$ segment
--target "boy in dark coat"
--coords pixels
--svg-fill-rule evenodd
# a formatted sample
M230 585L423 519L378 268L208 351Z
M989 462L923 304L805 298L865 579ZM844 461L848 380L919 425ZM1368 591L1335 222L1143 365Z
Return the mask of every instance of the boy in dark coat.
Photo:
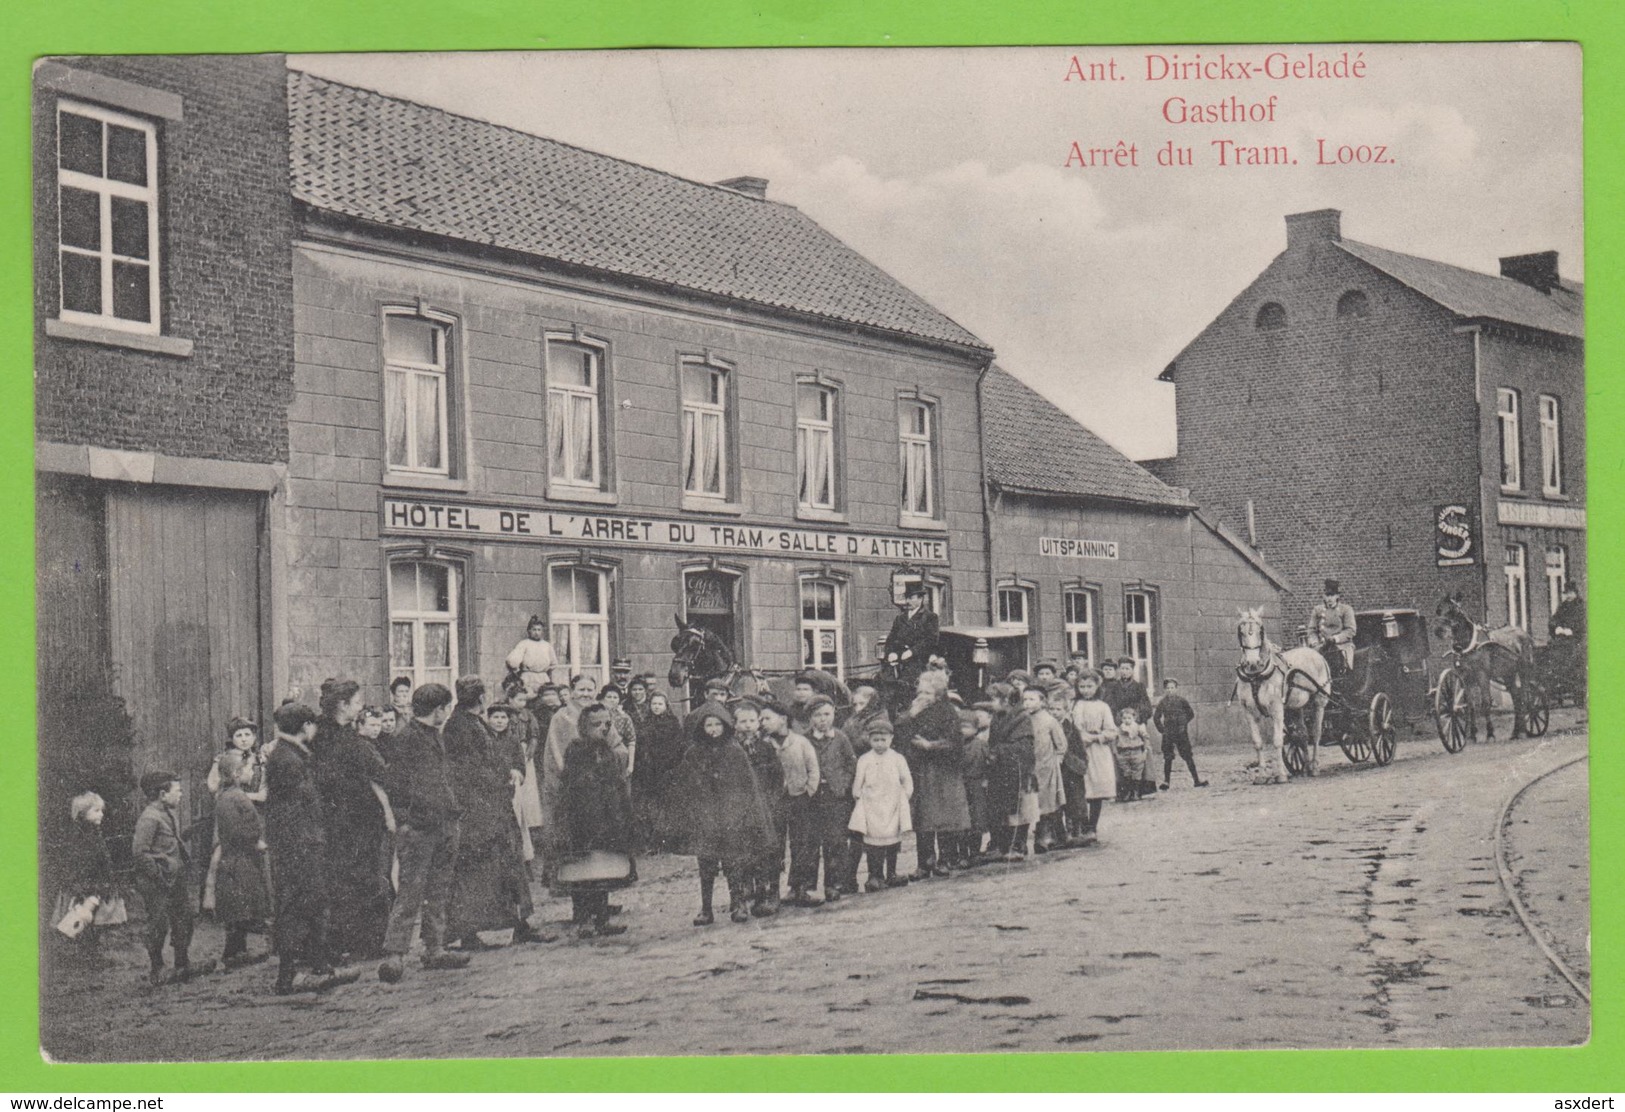
M453 693L442 684L428 683L412 692L411 718L404 729L387 742L383 753L387 763L385 786L396 820L395 846L398 869L398 889L383 941L386 957L377 970L380 981L396 984L404 975L404 960L422 918L423 966L427 969L462 969L470 963L467 955L446 953L443 949L458 846L460 809L451 784L449 767L440 732L452 709Z
M1164 696L1157 705L1152 716L1152 722L1162 736L1162 753L1164 760L1164 774L1158 786L1160 790L1168 791L1176 751L1188 768L1195 787L1206 787L1208 782L1199 778L1191 747L1189 727L1195 716L1190 704L1179 694L1177 680L1169 678L1164 681Z
M759 917L771 916L777 912L780 900L780 883L784 865L788 815L784 769L776 744L761 729L761 705L747 698L734 707L735 737L749 759L769 818L769 839L762 856L753 866L750 873L751 915Z
M198 974L210 972L216 964L211 960L193 967L188 952L194 925L194 913L188 883L189 849L179 820L183 785L174 773L163 770L146 773L141 779L141 787L149 802L136 823L131 850L139 887L146 913L144 939L151 965L149 980L154 985L165 984L163 950L167 938L174 956L174 969L169 983L182 982Z
M820 781L811 801L811 823L802 828L802 837L791 848L792 857L790 885L797 904L811 905L816 902L810 891L818 886L820 856L823 862L824 903L840 900L842 884L846 877L849 840L847 830L853 804L851 792L856 760L848 736L834 725L834 704L827 696L815 696L808 706L810 732L807 737L817 757Z
M694 926L708 926L714 922L713 897L715 880L720 870L728 882L731 920L742 923L750 918L749 900L754 888L751 877L771 846L772 824L748 754L733 739L733 718L725 708L707 711L701 722L697 743L689 749L674 777L674 808L672 817L680 844L698 858L701 904Z
M996 704L990 726L987 789L987 807L991 833L987 856L995 859L1018 860L1024 857L1030 823L1036 820L1036 783L1033 720L1014 700L1016 690L1009 684L993 684L988 693Z

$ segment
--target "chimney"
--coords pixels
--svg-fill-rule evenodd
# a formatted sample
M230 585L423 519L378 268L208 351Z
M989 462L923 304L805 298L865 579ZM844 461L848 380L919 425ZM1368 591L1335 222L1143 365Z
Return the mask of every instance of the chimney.
M718 186L759 199L765 199L768 185L768 180L764 178L751 176L741 176L714 182Z
M1558 252L1554 250L1529 254L1503 257L1499 260L1501 276L1529 286L1543 293L1548 293L1559 285Z
M1340 210L1330 208L1300 213L1285 216L1287 231L1287 246L1288 250L1315 242L1334 242L1340 240Z

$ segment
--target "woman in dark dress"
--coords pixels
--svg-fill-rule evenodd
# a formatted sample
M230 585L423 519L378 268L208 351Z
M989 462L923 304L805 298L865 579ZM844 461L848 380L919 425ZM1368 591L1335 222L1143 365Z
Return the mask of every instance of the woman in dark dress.
M498 740L480 716L485 697L485 686L478 676L456 680L457 707L443 728L443 742L461 815L454 889L450 910L448 936L461 942L463 950L488 948L478 937L478 931L512 929L514 943L546 940L527 923L534 908L523 860L518 821L513 805L513 788L524 778L523 746Z
M988 694L996 704L990 729L986 801L990 833L989 858L1006 858L1019 852L1024 854L1027 825L1021 821L1024 798L1036 792L1035 760L1031 718L1011 699L1016 698L1015 687L1000 683L990 686ZM1021 850L1015 849L1019 838Z
M643 720L637 724L638 748L632 775L631 790L643 844L652 849L664 849L665 805L672 776L682 760L684 748L681 722L671 710L667 696L657 692L650 697Z
M216 800L215 823L221 854L216 880L215 897L216 918L226 926L227 934L222 960L228 970L265 960L269 953L250 954L246 940L253 925L270 917L272 907L265 879L267 875L263 819L245 791L257 770L247 754L232 751L222 754L219 764L222 788Z
M331 678L322 684L317 732L311 746L324 816L330 903L328 942L334 954L348 954L361 961L380 957L393 894L383 847L389 837L382 802L372 786L385 778L385 764L374 744L359 733L356 720L363 706L359 683L349 678Z
M917 693L906 715L897 722L895 733L899 748L909 765L914 785L911 803L917 850L917 870L911 879L922 880L933 875L947 877L957 835L969 829L970 819L964 787L962 765L964 747L957 710L948 699L947 673L927 670L917 679Z
M577 724L578 736L567 746L562 764L556 820L560 828L560 850L567 856L603 851L631 856L636 848L635 819L621 759L610 743L612 724L610 711L601 704L593 703L581 710ZM606 886L573 886L560 882L554 890L571 895L579 937L587 938L625 933L626 925L609 923L611 910ZM635 862L629 873L635 880Z

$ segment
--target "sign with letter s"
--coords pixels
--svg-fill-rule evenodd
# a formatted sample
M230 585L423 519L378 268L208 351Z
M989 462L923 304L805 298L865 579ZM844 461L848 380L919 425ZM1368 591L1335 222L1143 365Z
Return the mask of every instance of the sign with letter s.
M1435 545L1436 567L1459 567L1472 566L1478 563L1478 532L1476 516L1472 505L1457 502L1437 506L1435 514Z

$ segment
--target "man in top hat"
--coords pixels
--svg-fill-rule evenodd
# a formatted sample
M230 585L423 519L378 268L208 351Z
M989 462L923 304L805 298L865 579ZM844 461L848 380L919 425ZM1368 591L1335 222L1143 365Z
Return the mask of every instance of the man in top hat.
M926 606L927 591L923 583L913 582L905 590L905 611L896 617L884 645L885 662L896 667L898 679L911 692L926 667L930 655L937 650L940 633L938 616Z
M1322 602L1313 607L1308 622L1308 635L1310 646L1318 649L1327 660L1333 680L1352 670L1356 624L1353 608L1341 599L1339 582L1335 579L1325 579Z

